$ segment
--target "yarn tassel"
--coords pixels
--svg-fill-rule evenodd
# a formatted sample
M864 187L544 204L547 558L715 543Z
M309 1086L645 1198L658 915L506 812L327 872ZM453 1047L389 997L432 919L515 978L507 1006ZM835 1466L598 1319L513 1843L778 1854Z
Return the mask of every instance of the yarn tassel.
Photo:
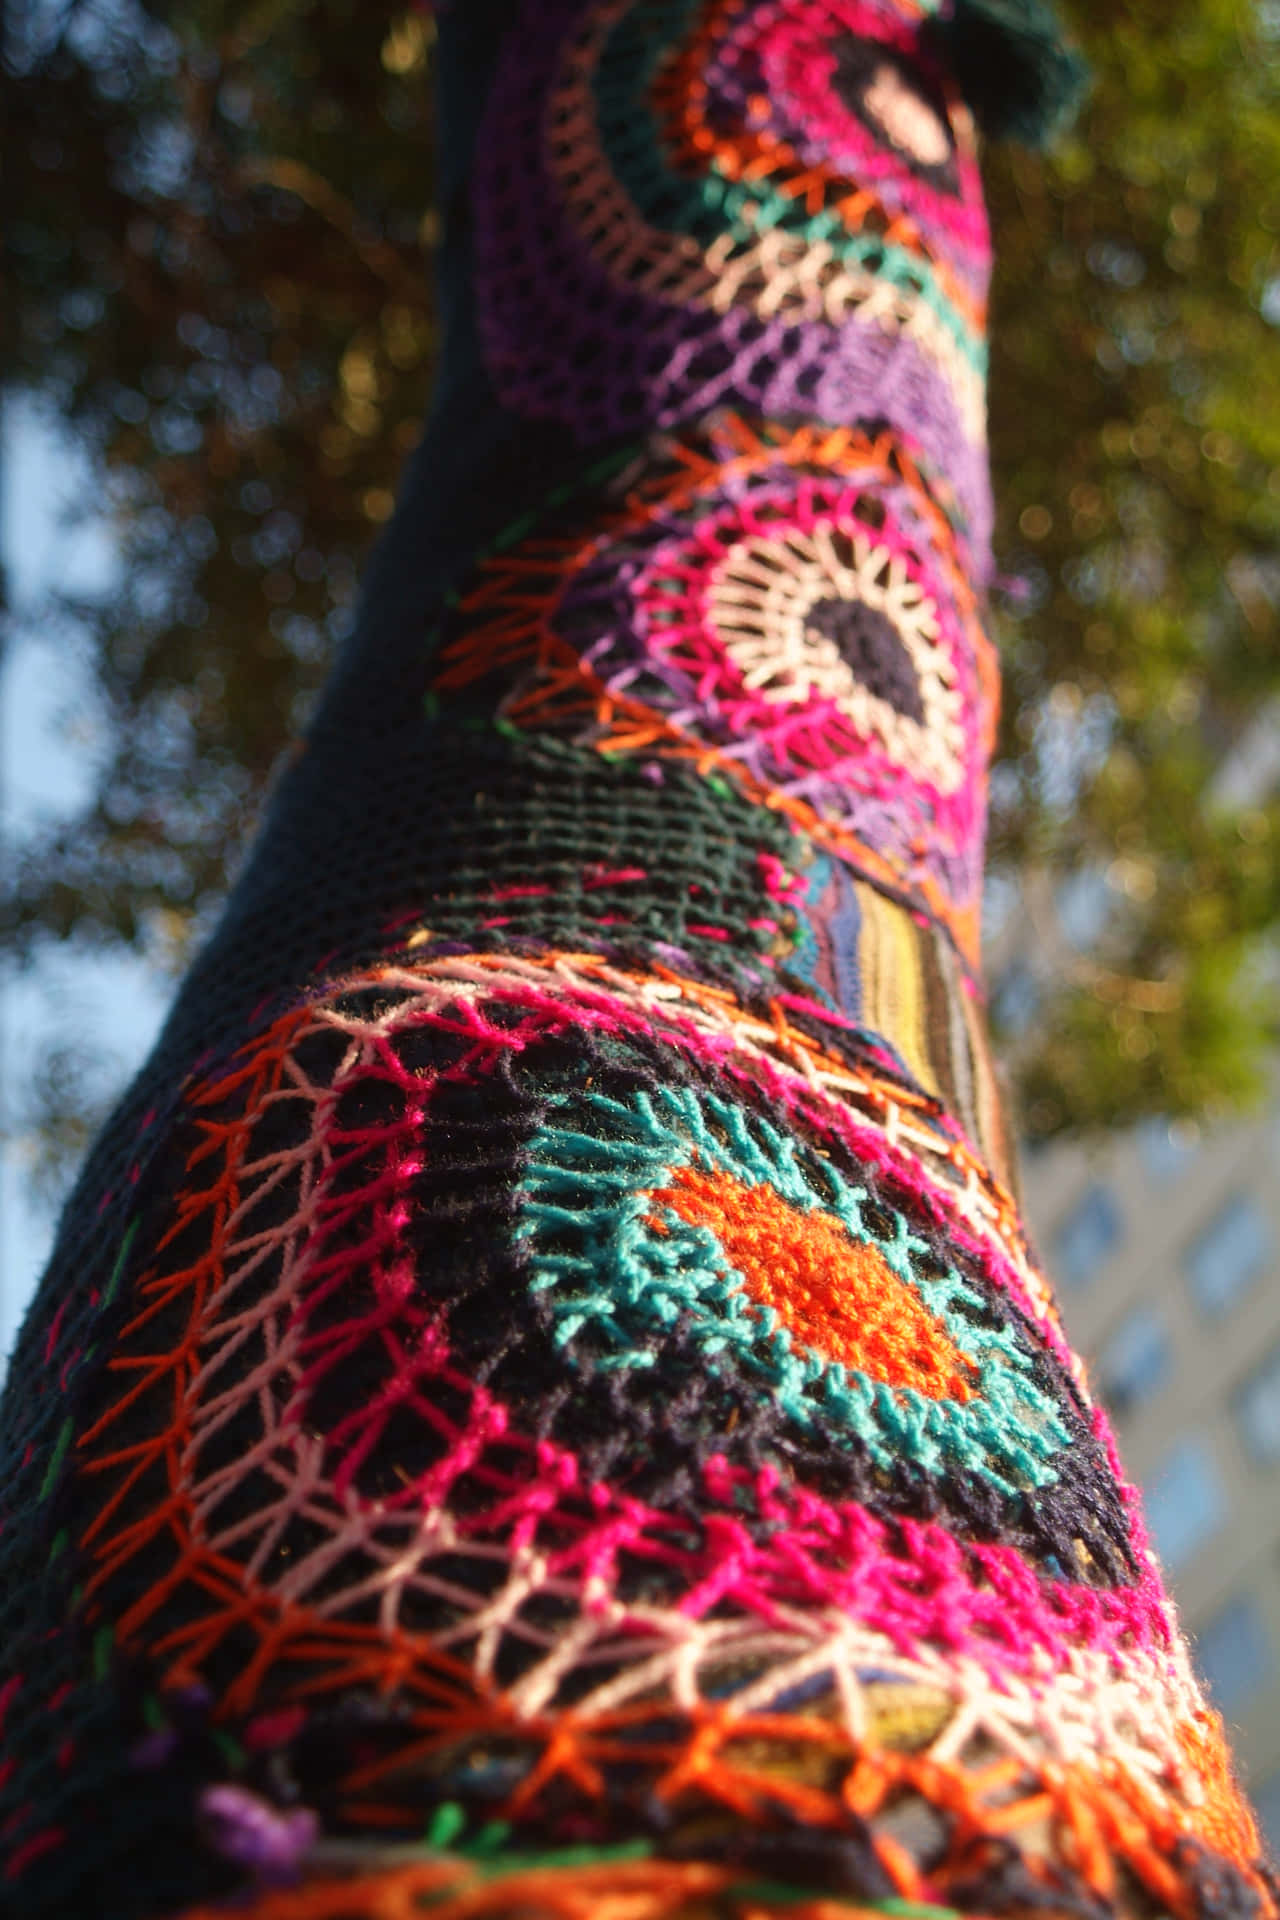
M936 17L929 29L984 133L992 138L1009 138L1033 146L1045 145L1074 118L1088 84L1088 67L1082 56L1067 44L1049 0L955 0L952 8Z

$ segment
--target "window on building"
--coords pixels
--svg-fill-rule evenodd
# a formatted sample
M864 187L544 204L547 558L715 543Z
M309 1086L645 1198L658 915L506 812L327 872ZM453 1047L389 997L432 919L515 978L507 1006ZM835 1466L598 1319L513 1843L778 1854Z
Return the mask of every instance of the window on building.
M1059 1225L1052 1240L1055 1274L1064 1285L1077 1287L1087 1284L1097 1268L1119 1242L1122 1222L1118 1205L1109 1189L1096 1182L1088 1188L1072 1210Z
M1217 1530L1227 1513L1226 1493L1219 1467L1206 1440L1190 1436L1171 1447L1147 1483L1145 1504L1148 1523L1158 1555L1170 1573L1186 1565Z
M1236 1420L1246 1451L1256 1463L1267 1466L1280 1460L1280 1347L1277 1347L1240 1388L1235 1401Z
M1280 1858L1280 1771L1262 1782L1252 1793L1252 1799L1271 1853L1276 1858Z
M1231 1197L1185 1253L1184 1264L1196 1304L1206 1317L1219 1318L1226 1314L1259 1278L1271 1260L1273 1242L1270 1226L1257 1203L1247 1195L1239 1194Z
M1125 1317L1102 1349L1098 1365L1099 1382L1103 1396L1116 1417L1123 1418L1157 1393L1169 1378L1172 1366L1172 1346L1164 1318L1156 1307L1143 1302Z
M1163 1184L1175 1178L1187 1168L1198 1150L1198 1130L1188 1123L1172 1123L1163 1118L1155 1117L1144 1121L1137 1127L1137 1145L1145 1171L1151 1180Z
M1270 1636L1261 1609L1250 1594L1239 1594L1220 1607L1195 1636L1195 1660L1218 1708L1225 1714L1235 1714L1254 1696L1266 1691L1275 1675L1274 1657Z

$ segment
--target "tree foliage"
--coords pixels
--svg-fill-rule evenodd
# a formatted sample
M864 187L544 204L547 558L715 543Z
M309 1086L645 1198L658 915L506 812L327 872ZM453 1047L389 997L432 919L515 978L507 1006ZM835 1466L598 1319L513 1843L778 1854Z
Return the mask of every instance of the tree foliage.
M1032 1133L1117 1123L1151 1110L1186 1115L1254 1094L1274 1033L1277 996L1268 938L1280 908L1280 811L1264 785L1249 793L1243 751L1280 682L1280 9L1225 0L1170 0L1157 19L1136 0L1099 10L1076 4L1074 24L1095 71L1094 93L1074 136L1045 158L1009 150L992 157L990 197L1001 257L993 329L993 444L1004 566L1026 577L1028 594L1001 622L1007 665L1004 758L994 786L994 858L1018 872L1054 987L1020 1060L1025 1113ZM1047 922L1069 872L1106 882L1110 907L1093 955L1080 954Z
M425 245L430 237L431 165L425 29L353 0L266 0L260 5L169 5L166 0L71 0L43 48L28 44L7 89L15 297L5 344L7 378L43 394L89 442L124 546L126 589L102 605L81 607L111 745L91 811L25 853L14 902L15 938L170 939L222 894L270 769L305 714L347 613L371 530L389 514L399 463L416 436L428 392L434 340Z
M10 940L25 955L52 939L183 950L225 890L271 768L304 718L427 400L433 351L429 20L354 0L68 0L55 10L18 4L6 78L13 287L3 344L7 383L42 395L86 440L126 554L125 590L77 611L110 741L90 808L23 849L10 900ZM995 295L992 418L1002 576L995 615L1009 665L1001 759L993 785L993 849L1034 991L1015 1050L1028 1128L1040 1134L1210 1108L1248 1096L1272 1038L1267 937L1277 917L1279 810L1265 792L1237 794L1221 769L1276 689L1280 600L1280 6L1223 0L1114 1L1101 20L1077 0L1075 26L1095 69L1095 87L1077 131L1047 156L999 149L987 167L1000 262ZM1062 906L1084 877L1099 904L1087 951Z

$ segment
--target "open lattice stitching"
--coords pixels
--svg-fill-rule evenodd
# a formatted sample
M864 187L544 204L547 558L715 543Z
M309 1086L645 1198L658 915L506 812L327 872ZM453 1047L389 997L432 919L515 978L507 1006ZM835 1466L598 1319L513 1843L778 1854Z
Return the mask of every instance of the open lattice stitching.
M523 727L574 725L603 752L686 752L701 766L720 764L845 854L921 894L970 953L977 937L986 771L996 704L994 659L955 556L954 535L905 452L888 436L754 428L722 415L711 447L689 442L661 446L625 472L625 497L586 523L554 519L518 544L501 541L460 603L457 635L444 646L435 685L443 693L498 674L524 674L504 703L505 716Z
M983 545L989 520L983 459L983 326L988 244L968 117L923 51L908 11L844 0L787 0L744 6L736 0L568 0L531 10L527 28L512 35L494 92L477 174L481 309L491 363L505 398L520 409L573 422L585 438L688 419L723 404L836 421L852 418L868 391L899 426L910 423L937 463L954 476Z
M933 1900L885 1839L867 1841L838 1848L815 1844L826 1863L829 1889L846 1881L851 1891L806 1894L789 1871L803 1858L798 1834L760 1852L754 1875L748 1865L644 1859L632 1849L573 1848L546 1864L531 1859L504 1873L486 1862L436 1857L390 1863L381 1870L325 1875L294 1889L267 1892L241 1909L252 1920L417 1920L424 1911L445 1920L636 1920L759 1920L781 1915L796 1920L957 1920L956 1909ZM975 1839L965 1871L954 1874L951 1898L963 1906L980 1873L988 1890L984 1911L1010 1920L1104 1911L1083 1875L1062 1869L1036 1872L1021 1863L1007 1840L1000 1834ZM1225 1890L1216 1884L1213 1858L1188 1841L1179 1853L1184 1879L1168 1908L1178 1913L1211 1912ZM1113 1911L1139 1915L1161 1900L1155 1888L1123 1873ZM181 1920L219 1920L226 1908L201 1907L185 1913ZM1194 1888L1195 1909L1188 1907L1182 1889Z
M1033 1571L1017 1524L966 1545L933 1520L904 1523L822 1497L767 1465L736 1465L700 1431L685 1499L673 1508L600 1478L553 1429L590 1439L591 1418L536 1371L520 1401L529 1347L505 1370L492 1296L478 1336L461 1297L447 1301L450 1232L475 1253L482 1242L455 1182L465 1165L490 1199L483 1235L535 1253L508 1271L506 1315L558 1289L575 1250L570 1223L608 1220L608 1196L632 1193L635 1169L608 1159L619 1129L581 1130L596 1094L548 1043L569 1041L615 1099L619 1041L661 1020L667 1045L768 1084L773 1110L844 1128L868 1173L878 1159L946 1218L955 1259L981 1255L987 1293L935 1271L925 1236L851 1188L838 1166L722 1095L668 1097L663 1182L644 1203L655 1232L715 1235L744 1266L717 1268L758 1351L798 1361L825 1337L851 1366L878 1368L899 1415L898 1444L939 1487L962 1468L928 1413L989 1396L982 1368L1011 1361L996 1326L1038 1324L1041 1350L1066 1354L1041 1293L1031 1294L991 1230L1008 1211L964 1154L864 1077L857 1095L881 1120L874 1130L828 1096L815 1043L772 1032L763 1045L707 990L549 957L541 964L478 958L374 975L276 1024L232 1070L193 1094L186 1196L138 1279L96 1417L77 1449L91 1613L155 1663L168 1691L204 1686L234 1718L355 1697L398 1704L361 1727L364 1752L333 1785L339 1817L357 1823L444 1798L546 1820L566 1803L705 1805L740 1815L779 1805L825 1829L914 1797L940 1811L948 1857L969 1830L1030 1830L1045 1812L1080 1846L1084 1815L1124 1858L1150 1855L1154 1837L1236 1824L1233 1854L1247 1851L1228 1790L1205 1801L1193 1761L1213 1735L1150 1571L1108 1576L1100 1537L1067 1578ZM788 1295L774 1240L764 1247L771 1297L752 1295L747 1245L765 1206L787 1206L868 1259L894 1264L912 1314L855 1336L803 1285ZM533 1203L510 1214L511 1161L492 1120L524 1058L537 1061L544 1130L523 1157ZM1055 1408L1005 1407L1025 1446L1003 1469L1028 1484L1072 1404L1062 1370ZM548 1335L589 1387L595 1345L551 1309ZM548 1185L553 1132L575 1182L595 1188L594 1212ZM907 1143L920 1136L951 1184L929 1182ZM455 1143L435 1189L423 1163L434 1140ZM466 1094L483 1082L485 1124L468 1135ZM757 1211L734 1224L714 1214L746 1196ZM1089 1443L1080 1427L1064 1457L1076 1473ZM614 1314L613 1350L642 1343ZM1084 1504L1110 1498L1095 1479Z
M80 1885L103 1890L144 1833L143 1903L169 1908L241 1878L242 1910L264 1920L482 1919L718 1920L917 1912L1261 1918L1269 1897L1217 1722L1201 1700L1110 1440L998 1177L1000 1120L975 1001L985 773L996 716L995 665L979 617L990 517L983 449L988 244L968 114L927 56L911 0L530 0L498 55L474 192L479 327L494 386L554 475L540 504L522 476L505 526L446 615L433 652L387 669L403 713L319 726L292 777L274 860L259 861L168 1032L155 1068L84 1187L57 1284L24 1341L39 1381L8 1427L6 1543L23 1592L2 1602L12 1643L0 1697L6 1883L74 1889L80 1819L111 1829ZM627 433L609 447L570 478L570 445Z

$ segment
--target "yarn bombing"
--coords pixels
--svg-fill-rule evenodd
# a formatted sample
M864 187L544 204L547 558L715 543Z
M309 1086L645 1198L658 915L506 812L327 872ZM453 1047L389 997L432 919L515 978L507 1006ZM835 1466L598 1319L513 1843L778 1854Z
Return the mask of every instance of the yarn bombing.
M0 1886L6 1915L259 1920L836 1920L836 1916L1268 1920L1280 1903L1216 1716L1202 1696L1112 1440L1022 1224L982 1009L979 943L985 797L999 686L984 616L990 510L984 441L986 232L974 126L1035 133L1062 111L1080 75L1033 0L480 0L441 12L446 350L438 407L371 575L357 628L207 953L196 963L154 1056L87 1164L11 1368L0 1418Z

